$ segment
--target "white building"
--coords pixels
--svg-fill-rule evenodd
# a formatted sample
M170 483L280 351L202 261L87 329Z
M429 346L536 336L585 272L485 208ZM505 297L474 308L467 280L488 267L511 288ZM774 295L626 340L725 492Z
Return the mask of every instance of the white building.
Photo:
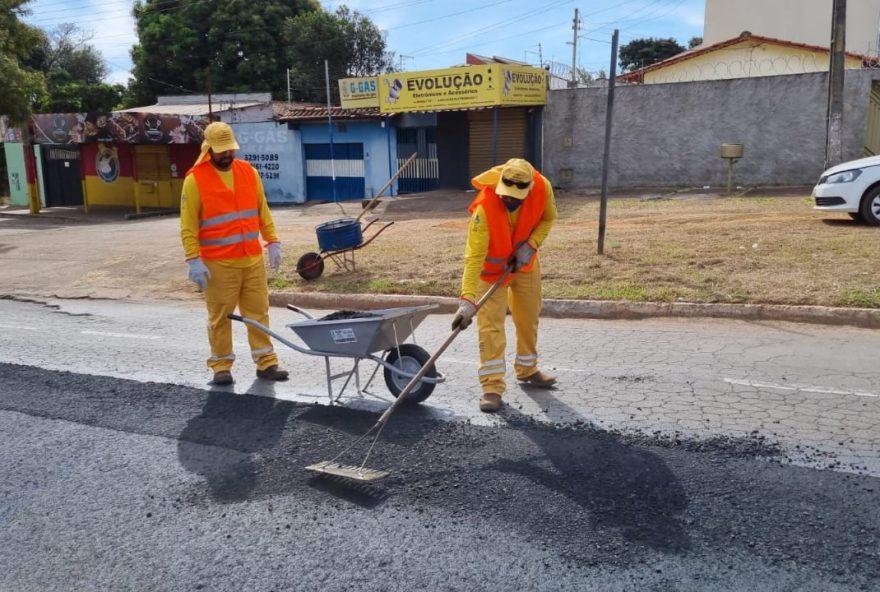
M705 45L712 45L740 36L743 31L748 31L753 35L778 39L815 46L830 47L833 0L706 0L703 41ZM880 46L880 0L848 0L846 7L846 52L865 55L878 55Z

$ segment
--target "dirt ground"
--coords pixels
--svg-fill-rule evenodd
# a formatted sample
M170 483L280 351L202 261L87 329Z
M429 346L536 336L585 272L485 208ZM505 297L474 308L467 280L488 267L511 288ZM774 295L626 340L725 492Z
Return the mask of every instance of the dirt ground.
M556 192L560 218L541 252L546 298L614 300L795 304L880 307L880 293L876 257L880 243L880 229L854 223L847 215L814 212L807 187L750 190L731 197L703 190L675 191L648 189L612 193L608 202L604 255L598 255L599 191ZM186 278L175 215L127 220L119 209L94 209L87 215L77 208L51 208L34 217L9 207L0 209L0 259L6 292L80 296L187 298L199 297ZM340 217L357 217L362 211L360 202L313 204L272 208L286 256L282 270L269 278L275 291L457 296L471 191L437 191L424 194L382 199L376 208L362 216L364 222L380 219L364 231L365 242L386 222L394 222L371 242L347 255L355 260L346 271L327 256L322 277L306 282L295 270L300 255L318 250L315 226Z
M880 283L874 259L880 243L880 229L857 224L845 214L827 214L813 211L808 188L777 188L746 192L731 197L699 190L677 192L646 190L609 196L603 256L598 255L599 192L556 192L560 217L541 253L547 298L614 300L794 304L880 307ZM424 197L389 200L377 207L376 214L395 223L370 244L355 253L356 271L341 270L328 258L324 273L317 281L303 281L295 272L295 260L300 254L316 250L314 234L308 226L313 220L343 215L334 203L309 208L309 216L283 228L290 254L283 274L273 280L274 287L298 291L454 295L458 289L467 223L466 209L474 193L436 192Z

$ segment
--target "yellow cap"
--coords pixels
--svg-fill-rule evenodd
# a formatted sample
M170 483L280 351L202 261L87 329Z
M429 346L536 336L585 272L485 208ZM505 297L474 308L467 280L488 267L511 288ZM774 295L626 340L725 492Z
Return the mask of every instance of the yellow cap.
M534 169L530 163L524 159L512 158L505 163L501 168L500 176L495 189L495 193L500 196L509 196L518 199L525 199L529 192L532 186L534 178Z
M231 150L239 150L240 147L236 140L231 126L224 122L213 122L206 127L204 131L204 140L201 146L201 152L195 164L201 163L210 148L215 153L225 152Z

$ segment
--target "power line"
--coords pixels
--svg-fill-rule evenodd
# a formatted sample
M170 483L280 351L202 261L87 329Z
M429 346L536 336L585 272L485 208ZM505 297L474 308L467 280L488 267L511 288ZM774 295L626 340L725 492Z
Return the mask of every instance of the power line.
M459 43L464 40L499 29L548 11L548 10L572 3L575 0L558 0L558 1L548 4L539 8L522 13L511 18L502 20L490 25L456 36L450 38L445 41L432 43L433 44L414 51L410 51L409 53L418 57L422 55L433 55L433 52L425 54L427 52Z

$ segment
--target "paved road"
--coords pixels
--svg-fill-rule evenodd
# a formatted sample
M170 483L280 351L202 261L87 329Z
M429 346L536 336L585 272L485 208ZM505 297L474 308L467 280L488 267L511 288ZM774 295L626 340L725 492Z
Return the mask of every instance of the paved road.
M541 352L546 367L560 375L559 388L549 392L512 385L505 401L516 411L546 424L589 425L621 433L687 441L732 438L779 450L781 459L803 465L880 476L880 378L875 355L880 349L880 332L854 328L775 323L665 319L634 321L595 321L550 319L542 321ZM203 365L206 347L203 310L198 303L61 300L46 304L0 300L0 361L41 366L54 369L206 388L209 375ZM476 336L471 331L459 336L437 365L448 378L425 404L435 416L495 426L499 421L476 410ZM244 328L238 324L235 335L239 356L235 371L238 382L229 392L258 394L303 403L328 402L323 360L279 346L282 359L295 378L290 382L273 386L257 381L246 349ZM448 335L449 315L431 315L415 331L420 344L432 352ZM374 411L385 407L390 399L380 373L370 390L374 395L342 397L344 405ZM301 319L291 311L272 309L276 326ZM346 363L334 361L333 372L342 372Z
M514 408L508 408L491 427L438 420L418 409L403 409L369 463L394 472L380 487L356 488L309 476L301 467L347 447L375 421L374 413L159 383L146 383L0 363L0 451L0 534L0 589L20 592L65 590L326 590L409 590L806 591L823 592L876 590L880 575L880 478L784 465L721 441L700 448L632 438L587 426L560 428L537 423Z
M303 467L341 452L369 428L390 399L380 378L371 395L344 394L340 406L328 407L321 359L282 348L281 354L295 379L277 386L254 380L241 326L236 327L238 384L213 391L207 383L203 310L201 304L78 300L27 302L0 299L0 431L0 497L0 590L500 590L675 590L812 591L875 590L880 579L880 386L874 360L880 335L870 330L737 321L545 321L542 332L544 360L562 381L552 392L511 387L505 412L491 417L476 411L474 334L464 334L439 362L448 379L423 406L402 409L387 428L369 464L393 473L378 487L352 487L312 476ZM420 343L430 351L446 338L450 315L429 316L417 330ZM276 326L300 317L275 309ZM361 448L342 460L361 461Z

